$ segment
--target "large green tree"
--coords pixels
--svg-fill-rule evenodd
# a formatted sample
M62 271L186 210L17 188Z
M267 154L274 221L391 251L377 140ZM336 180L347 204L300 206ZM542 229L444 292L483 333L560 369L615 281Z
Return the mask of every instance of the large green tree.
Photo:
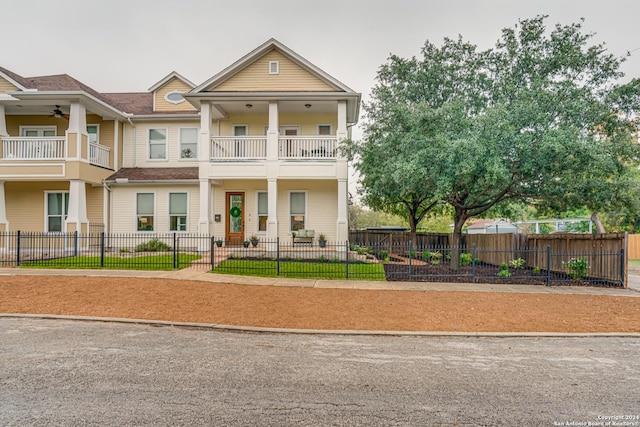
M361 173L364 201L378 206L398 205L398 198L421 200L423 208L431 208L440 203L450 205L454 213L453 245L459 246L463 225L467 220L507 203L534 203L548 206L587 206L595 211L610 204L627 178L628 166L637 160L637 146L631 142L636 128L631 115L638 107L639 81L620 84L620 66L624 59L610 55L602 44L590 45L592 35L583 33L580 23L546 29L544 16L538 16L505 30L493 49L482 51L461 39L445 39L441 47L426 41L420 58L403 59L394 55L380 68L370 102L363 105L366 113L364 139L350 144L356 169Z

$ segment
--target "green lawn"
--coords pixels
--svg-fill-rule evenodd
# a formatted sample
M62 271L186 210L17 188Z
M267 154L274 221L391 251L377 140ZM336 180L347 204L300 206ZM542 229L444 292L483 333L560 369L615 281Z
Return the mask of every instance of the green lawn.
M20 266L24 268L57 268L66 269L79 268L94 269L92 268L147 270L173 270L173 254L147 255L136 257L120 257L106 256L104 267L100 266L100 256L79 256L48 260L22 262ZM189 254L178 254L179 269L188 267L193 260L201 259L201 255Z
M346 279L346 265L342 263L316 262L302 262L280 261L280 273L279 277L298 278L329 279ZM274 277L278 277L277 262L270 260L252 260L230 259L220 263L213 271L215 273L251 276ZM367 264L359 263L355 264L349 263L349 279L369 280L382 281L386 280L384 269L382 264Z

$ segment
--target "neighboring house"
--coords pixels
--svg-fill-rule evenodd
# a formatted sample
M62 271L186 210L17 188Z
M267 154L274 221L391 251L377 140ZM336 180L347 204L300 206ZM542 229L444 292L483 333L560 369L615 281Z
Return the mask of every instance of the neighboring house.
M477 221L468 227L467 228L467 234L496 234L519 233L519 229L517 225L503 219L482 219Z
M239 241L254 235L272 238L290 236L293 230L310 229L326 235L329 240L348 240L347 207L347 162L339 150L340 141L350 137L350 127L358 121L360 95L275 40L270 40L198 86L174 71L142 93L99 93L67 75L25 78L0 67L0 230L87 231L93 223L112 233L196 232Z

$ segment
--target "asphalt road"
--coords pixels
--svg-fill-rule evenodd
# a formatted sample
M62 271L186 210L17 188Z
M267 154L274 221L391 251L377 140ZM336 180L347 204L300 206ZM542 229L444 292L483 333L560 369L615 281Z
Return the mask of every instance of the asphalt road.
M422 425L453 426L518 426L605 425L608 421L640 426L640 405L640 338L548 338L382 337L237 333L211 330L55 320L12 319L0 319L0 426L121 425L364 426ZM604 418L614 416L629 417L616 420Z

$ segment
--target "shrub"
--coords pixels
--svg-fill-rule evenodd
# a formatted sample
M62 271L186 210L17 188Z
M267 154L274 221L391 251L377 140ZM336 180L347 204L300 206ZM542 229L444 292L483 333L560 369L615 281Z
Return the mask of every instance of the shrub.
M541 273L541 268L539 267L535 267L533 270L533 274L536 275Z
M579 258L573 258L567 262L562 262L564 268L566 268L568 274L571 278L575 280L579 280L586 276L588 271L589 267L586 257Z
M381 259L386 259L388 256L388 251L384 250L378 252L378 258Z
M525 267L526 262L524 259L520 258L512 260L509 262L509 266L516 269L523 268Z
M501 271L506 270L508 270L509 266L507 263L501 263L499 268L500 268Z
M170 251L171 247L157 239L153 239L145 243L138 244L135 248L135 252L145 252Z
M441 252L436 251L436 252L429 253L430 264L435 265L441 264L440 263L443 256Z
M501 269L497 274L498 277L511 277L511 274L508 269L503 270Z
M462 267L470 265L472 262L472 258L471 254L465 253L461 254L460 255L460 266Z
M409 254L410 256L410 258L415 259L416 257L416 252L415 250L411 250Z
M128 253L131 251L127 248L120 248L119 251L121 253Z

